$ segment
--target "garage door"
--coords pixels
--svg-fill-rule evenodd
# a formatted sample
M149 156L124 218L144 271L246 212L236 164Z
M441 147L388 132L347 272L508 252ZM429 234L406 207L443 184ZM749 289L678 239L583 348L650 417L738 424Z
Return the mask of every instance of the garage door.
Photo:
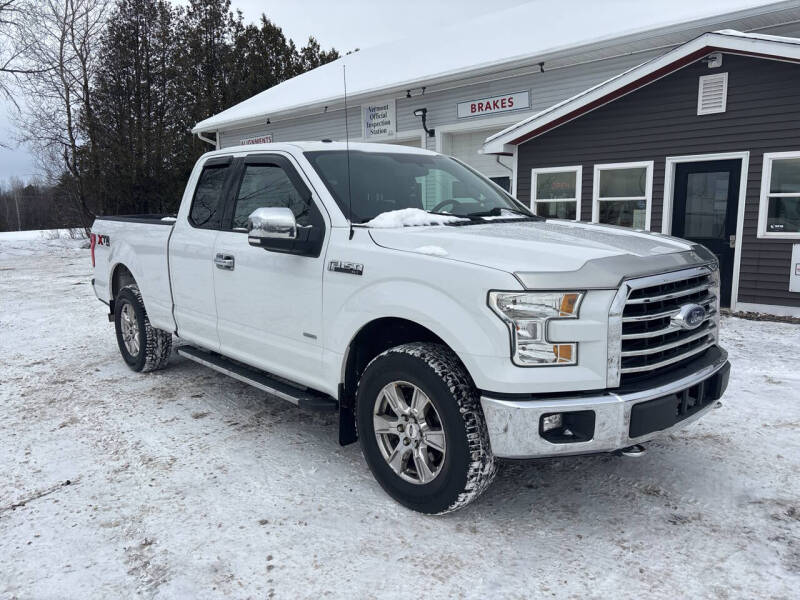
M508 168L504 165L510 160L500 157L504 164L499 164L495 155L486 155L478 154L478 150L482 147L485 139L500 130L484 130L460 134L445 134L443 141L443 152L457 158L495 181L507 189L511 175L510 162Z

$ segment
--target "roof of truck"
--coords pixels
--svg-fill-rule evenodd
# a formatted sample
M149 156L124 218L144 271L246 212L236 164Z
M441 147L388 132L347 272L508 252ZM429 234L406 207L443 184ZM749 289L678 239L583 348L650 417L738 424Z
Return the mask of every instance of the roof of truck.
M410 146L387 143L339 142L332 141L293 141L289 142L281 142L232 146L206 153L211 155L260 152L280 150L289 151L298 149L303 152L314 151L346 151L349 147L349 151L376 152L386 152L435 155L435 152Z
M272 87L196 124L192 132L212 131L266 117L327 108L341 109L343 93L343 68L346 64L348 100L355 106L362 100L378 94L388 94L495 71L519 63L547 62L569 55L579 55L587 60L601 58L600 49L620 46L621 51L628 53L666 42L661 37L692 27L704 27L706 22L719 28L719 15L730 15L730 20L758 14L769 21L768 13L797 9L797 3L768 0L708 0L692 3L676 3L671 0L654 0L650 2L632 2L628 0L572 0L564 3L550 0L533 2L431 30L423 26L415 36L358 50Z

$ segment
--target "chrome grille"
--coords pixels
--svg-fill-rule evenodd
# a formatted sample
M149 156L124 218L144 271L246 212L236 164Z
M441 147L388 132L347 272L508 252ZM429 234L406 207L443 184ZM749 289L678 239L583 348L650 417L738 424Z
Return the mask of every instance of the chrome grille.
M674 365L702 352L718 342L718 282L717 272L705 267L701 267L627 282L627 296L621 316L621 338L619 371L623 379L635 378ZM670 322L685 304L698 304L706 308L706 316L699 327L692 329L685 329Z

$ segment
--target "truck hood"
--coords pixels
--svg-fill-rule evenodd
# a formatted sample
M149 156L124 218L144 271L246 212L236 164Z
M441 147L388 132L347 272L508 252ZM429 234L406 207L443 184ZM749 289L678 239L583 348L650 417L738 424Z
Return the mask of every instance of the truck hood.
M713 262L714 257L703 247L684 240L660 234L637 231L628 228L554 220L476 224L478 225L405 227L369 230L372 239L380 246L406 252L430 255L440 259L467 262L514 273L519 279L544 285L561 274L583 275L587 281L578 285L589 287L616 287L622 278L672 270L691 265Z

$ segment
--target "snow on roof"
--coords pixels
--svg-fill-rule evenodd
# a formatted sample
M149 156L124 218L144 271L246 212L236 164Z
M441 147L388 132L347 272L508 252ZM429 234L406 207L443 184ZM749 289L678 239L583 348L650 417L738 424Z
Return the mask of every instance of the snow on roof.
M367 95L389 94L417 84L475 70L487 69L512 61L550 55L583 45L608 43L624 35L642 34L657 29L727 13L774 4L774 0L712 0L677 3L672 0L653 0L649 2L632 2L628 0L539 0L432 31L424 27L424 16L420 16L423 32L413 37L360 50L279 84L197 124L192 132L219 130L224 127L303 108L341 102L343 87L342 65L346 65L348 94L354 101Z
M645 81L648 75L666 68L694 52L706 50L734 50L738 52L782 57L800 60L800 38L738 32L734 30L721 30L716 32L704 34L662 55L634 67L524 119L488 137L483 145L483 154L506 154L509 150L508 146L518 144L547 131L556 125L578 117L589 110L615 98L614 93L624 88L627 90L638 81Z

